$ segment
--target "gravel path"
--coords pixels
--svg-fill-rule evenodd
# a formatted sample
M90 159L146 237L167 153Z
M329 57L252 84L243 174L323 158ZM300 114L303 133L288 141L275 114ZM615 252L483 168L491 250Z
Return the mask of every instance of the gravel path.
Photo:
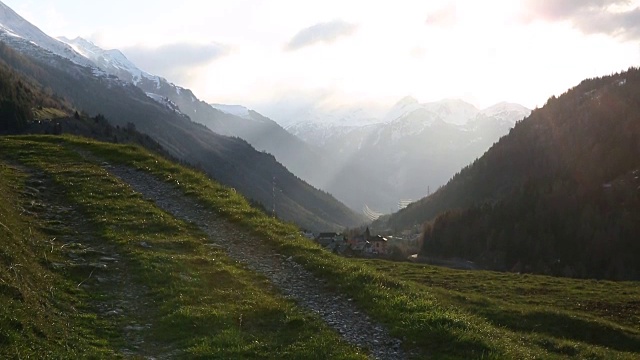
M154 202L161 208L178 218L195 224L209 235L210 246L224 248L230 257L245 264L249 268L266 276L286 296L296 300L301 306L316 313L350 343L369 350L370 357L376 359L404 359L405 355L402 350L400 340L391 337L381 325L377 324L357 308L349 298L328 290L324 282L316 278L296 262L277 253L254 235L250 234L207 210L193 200L183 195L181 191L149 174L122 166L103 165L108 171L130 185L133 189Z
M148 322L155 318L154 307L149 302L147 294L149 290L145 285L135 281L131 275L129 260L119 253L118 245L103 241L94 235L94 230L77 206L66 200L63 191L46 174L24 167L19 167L30 176L26 181L27 186L24 194L24 211L39 219L48 231L54 231L58 235L51 240L52 252L54 247L59 248L64 257L60 262L51 264L55 269L63 269L83 278L76 286L95 296L87 299L87 307L101 318L107 319L114 326L113 330L121 334L123 342L118 351L124 358L159 359L171 358L176 352L166 345L149 341L144 334L154 325Z

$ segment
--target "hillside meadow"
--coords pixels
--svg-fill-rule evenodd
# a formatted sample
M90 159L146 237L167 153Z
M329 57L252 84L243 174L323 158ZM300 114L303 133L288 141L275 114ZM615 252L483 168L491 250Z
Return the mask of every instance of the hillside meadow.
M328 253L300 235L296 226L282 222L253 207L233 190L219 185L200 172L176 164L136 146L101 143L77 137L25 136L0 138L0 190L9 195L0 202L0 233L9 245L3 248L0 353L12 359L48 350L52 358L79 355L113 356L123 344L113 319L102 317L90 306L99 300L78 285L90 274L57 264L64 262L69 250L53 240L73 231L62 223L44 224L15 205L29 188L28 179L35 172L50 182L54 198L72 208L79 208L88 231L126 255L132 270L131 283L147 286L153 299L168 306L150 306L148 316L159 324L148 340L170 344L167 352L177 351L185 358L363 358L363 352L340 341L339 336L316 318L283 297L261 277L226 258L222 252L214 253L219 262L209 261L211 249L203 246L198 228L171 218L125 185L108 176L99 165L105 162L129 166L169 182L205 207L253 233L282 254L290 257L327 282L335 291L345 294L372 318L387 326L393 336L400 338L407 353L413 358L456 359L637 359L640 355L639 307L640 287L639 283L578 280L489 272L466 272L422 265L348 259ZM158 246L158 252L144 251L126 239L145 239ZM150 213L157 223L134 226ZM255 314L243 316L245 326L238 328L238 314ZM196 281L184 283L181 273ZM76 353L69 352L71 343L78 345ZM90 153L91 161L79 153ZM180 237L180 243L166 239ZM133 226L122 226L124 219Z

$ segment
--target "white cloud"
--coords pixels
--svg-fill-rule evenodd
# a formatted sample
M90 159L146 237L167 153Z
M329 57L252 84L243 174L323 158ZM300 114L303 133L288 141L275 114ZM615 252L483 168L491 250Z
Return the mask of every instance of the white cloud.
M568 21L572 23L574 27L586 34L602 34L619 37L628 40L640 40L640 8L637 3L629 0L562 0L548 1L526 0L525 5L526 12L523 16L525 20Z
M456 24L458 20L457 7L456 3L452 2L447 4L443 7L439 8L428 14L426 21L428 25L441 26L447 27L452 26Z
M182 43L174 43L156 47L135 46L121 49L125 55L139 67L145 71L165 77L178 84L191 81L194 68L199 68L223 57L229 55L230 47L215 43L204 44Z
M287 50L297 50L304 47L313 45L320 42L327 43L331 43L342 37L350 35L357 29L357 25L340 20L335 20L329 22L319 23L301 30L289 41L286 47Z

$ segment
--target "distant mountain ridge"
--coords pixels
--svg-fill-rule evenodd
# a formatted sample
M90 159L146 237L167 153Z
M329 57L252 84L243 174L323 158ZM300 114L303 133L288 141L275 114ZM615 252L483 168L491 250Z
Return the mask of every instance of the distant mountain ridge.
M51 53L68 59L77 64L84 66L92 66L91 61L74 51L71 47L63 42L53 39L20 16L2 2L0 2L0 39L1 39L15 46L29 46L26 44L33 44Z
M124 81L130 82L136 85L144 79L154 82L159 86L160 82L164 80L159 77L143 71L130 61L126 57L122 52L116 49L109 50L105 50L97 46L91 42L80 37L69 39L65 37L60 37L57 39L70 46L75 51L87 59L91 60L93 64L107 73L116 76Z
M484 109L479 109L471 104L459 99L445 99L433 102L421 103L410 95L403 98L383 113L357 108L340 108L333 110L326 110L310 108L282 115L287 118L275 118L277 122L281 124L288 130L304 139L312 139L314 129L348 128L366 127L364 126L387 124L402 119L417 110L422 109L429 111L446 123L462 126L473 120L480 114L490 118L498 115L514 124L529 114L531 110L519 104L505 102L501 102Z
M235 105L215 104L209 104L214 108L228 114L236 116L250 120L251 116L250 112L251 110L241 105Z
M290 125L287 129L302 139L319 147L322 153L335 160L333 167L328 170L332 176L325 189L339 198L352 208L358 210L372 209L376 212L389 213L396 211L401 203L422 198L442 185L458 171L481 155L496 141L513 127L515 123L530 114L530 110L518 104L500 103L482 110L461 100L446 100L422 104L412 97L405 97L388 110L385 116L374 121L342 121L323 123L319 121L303 121Z

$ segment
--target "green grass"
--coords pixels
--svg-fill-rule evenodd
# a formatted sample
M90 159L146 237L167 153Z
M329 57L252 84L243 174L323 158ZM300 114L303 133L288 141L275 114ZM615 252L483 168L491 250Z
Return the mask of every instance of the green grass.
M69 115L65 112L61 110L54 108L40 108L38 109L34 109L34 120L56 119L68 116Z
M476 314L486 319L495 326L502 327L525 336L531 335L531 341L547 344L567 340L589 345L638 354L640 350L640 282L619 282L557 278L547 276L479 271L467 271L450 269L427 265L370 260L361 261L383 273L408 280L434 293L440 302L449 304L466 312Z
M326 279L330 286L352 298L365 312L388 327L393 335L404 340L403 346L420 358L455 359L545 359L566 358L589 359L637 359L640 352L640 336L637 324L637 304L638 284L582 281L478 272L453 272L446 269L380 261L364 261L341 258L325 251L302 237L295 226L278 221L251 207L246 200L232 190L210 180L203 174L174 164L137 147L98 143L84 139L71 137L20 137L0 142L0 149L7 149L8 143L24 142L31 148L62 147L66 149L83 149L106 161L136 167L172 184L207 207L261 237L280 252L290 256L320 277ZM233 308L216 308L214 304L194 296L187 296L188 301L169 306L174 310L162 309L167 326L194 327L197 341L184 340L191 355L203 354L220 349L236 349L229 356L265 355L277 350L294 357L313 347L313 339L289 347L263 347L242 342L236 327L229 326L214 339L199 333L209 323L230 324L243 312ZM144 280L162 288L159 296L170 302L177 294L190 293L186 290L172 291L163 281L172 281L170 276L160 282L154 270L166 261L170 273L184 274L190 261L185 258L160 258L160 253L148 259L145 253L138 254L131 249L149 274ZM253 309L260 304L252 303L248 295L267 291L269 286L260 287L258 281L257 288L238 294L223 291L215 297L231 297L235 305ZM176 237L194 230L183 224L161 221L152 226L165 232L175 228ZM119 220L110 215L117 207L106 212L89 215L108 230ZM186 273L196 285L213 276L191 271ZM235 269L226 271L223 278L242 279ZM300 324L297 316L291 319L280 317L280 324ZM173 333L168 329L157 335L172 341ZM105 237L114 241L131 238L105 233ZM253 284L257 276L247 272L244 282ZM277 341L257 336L259 344L272 344ZM207 262L207 258L221 256L204 253L197 264ZM121 217L130 216L136 209L120 211ZM260 335L262 326L258 323L250 327ZM102 204L103 198L91 200L91 204ZM159 245L165 240L148 238ZM321 349L325 341L315 337ZM63 179L69 179L72 174L64 174ZM133 229L122 229L118 231L137 231ZM83 182L79 177L74 184Z
M25 184L26 174L19 168L0 159L0 246L0 358L13 359L44 358L107 358L115 355L103 339L95 334L94 330L104 325L89 313L80 308L88 296L76 288L76 284L51 267L51 263L63 261L59 245L52 236L47 236L38 230L38 219L24 215L24 200L17 196L26 189Z
M172 351L177 357L194 358L324 358L357 359L364 358L362 351L346 344L316 316L298 309L293 302L280 296L265 278L249 271L230 259L221 251L206 246L205 235L193 226L175 219L141 197L97 165L85 161L72 149L58 145L50 138L21 138L0 138L0 154L33 169L43 172L54 181L56 188L66 195L66 201L79 207L90 224L94 235L117 248L120 255L130 264L129 269L136 283L148 287L148 307L146 320L154 323L144 340L149 344L167 344L165 351ZM92 299L108 299L112 294L84 293L78 287L70 299L84 311L82 318L100 322L80 328L69 326L69 335L61 335L63 339L90 333L99 338L95 339L112 358L124 342L117 330L123 325L118 320L91 314ZM16 348L35 352L33 344L46 348L49 343L35 341L18 343L0 343L0 354L9 354ZM76 285L79 279L88 278L86 273L75 274L68 271L57 277L70 277ZM87 344L86 353L99 353ZM30 285L45 286L41 278ZM24 245L23 239L16 239L16 246ZM149 248L140 246L141 241L149 244ZM42 257L39 253L34 256L36 261ZM24 314L24 321L29 321L29 315ZM18 250L8 249L11 254Z
M608 326L582 327L589 322L575 320L569 329L562 327L572 315L547 316L562 310L557 308L541 309L547 314L546 331L534 331L537 316L507 307L482 305L487 302L480 296L465 296L453 291L433 288L407 280L396 272L380 271L370 264L346 259L327 253L299 235L295 227L277 221L254 210L237 194L208 180L204 175L175 165L155 157L150 157L135 147L122 148L108 147L80 140L73 140L76 146L81 146L110 161L127 164L156 175L182 189L185 193L198 199L204 204L262 236L282 252L292 256L318 275L326 279L338 290L349 295L374 318L388 326L394 335L405 340L405 347L424 356L465 359L472 358L563 358L567 357L600 359L619 358L637 358L640 339L637 332L627 326L621 329L615 324ZM592 341L602 329L613 330L615 341ZM512 323L525 324L519 328L504 326L499 317L512 318ZM475 284L497 282L498 286L500 282L490 278L474 279ZM467 297L476 306L461 306ZM599 324L609 323L605 318Z

